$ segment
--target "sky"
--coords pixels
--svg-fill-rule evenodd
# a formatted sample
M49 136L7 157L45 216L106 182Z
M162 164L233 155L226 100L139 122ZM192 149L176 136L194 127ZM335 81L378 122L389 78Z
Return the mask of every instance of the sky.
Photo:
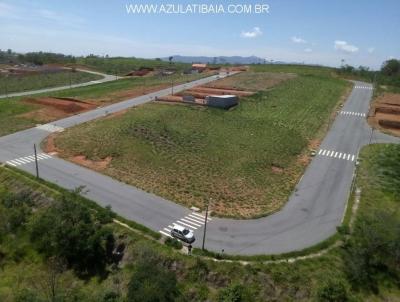
M131 56L148 58L165 57L172 55L203 56L258 56L267 60L339 66L343 63L355 66L363 65L375 69L380 68L383 61L392 58L400 58L400 0L355 0L351 1L339 0L324 1L316 0L258 0L253 1L201 0L169 0L103 1L99 0L85 1L70 0L64 1L45 0L41 1L7 0L0 0L0 49L11 49L18 52L39 51L48 51L76 55L86 55L90 54L116 56ZM156 13L128 13L127 6L140 4L157 6ZM201 13L195 11L194 4L202 4L206 9ZM240 11L244 7L251 7L251 13L244 13ZM256 13L254 9L263 5L265 11ZM212 13L213 7L215 12L220 7L219 13Z

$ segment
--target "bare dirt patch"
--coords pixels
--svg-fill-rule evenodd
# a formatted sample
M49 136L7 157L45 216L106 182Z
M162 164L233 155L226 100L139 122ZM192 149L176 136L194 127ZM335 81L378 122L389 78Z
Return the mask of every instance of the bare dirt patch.
M47 122L62 118L71 115L90 110L96 107L97 105L90 102L85 102L78 100L70 98L62 98L47 97L43 98L28 98L23 100L24 103L31 104L40 105L39 109L17 116L34 120L38 122Z
M400 136L400 94L388 93L384 93L375 99L372 105L369 114L368 121L370 125L376 128L385 130L395 135Z
M86 167L97 171L101 171L107 168L111 162L112 158L111 156L106 157L105 159L99 160L96 161L87 159L86 156L82 155L72 157L68 159L73 162Z

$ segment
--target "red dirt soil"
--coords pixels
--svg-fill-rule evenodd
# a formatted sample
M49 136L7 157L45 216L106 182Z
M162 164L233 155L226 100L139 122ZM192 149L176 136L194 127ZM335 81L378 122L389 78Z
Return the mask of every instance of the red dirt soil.
M400 94L389 93L385 93L378 97L373 103L371 107L368 120L371 125L376 128L380 129L384 129L390 132L395 135L400 136Z
M96 108L97 104L82 101L68 98L60 98L47 97L43 98L28 98L23 100L24 103L39 105L40 107L36 110L20 115L19 117L31 119L39 123L45 123L68 116Z

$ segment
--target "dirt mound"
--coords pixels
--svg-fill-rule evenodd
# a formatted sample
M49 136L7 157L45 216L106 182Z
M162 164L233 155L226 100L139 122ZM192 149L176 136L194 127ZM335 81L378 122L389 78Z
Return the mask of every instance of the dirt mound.
M23 102L29 104L38 105L38 109L19 115L19 117L31 119L39 123L45 123L59 119L63 118L70 115L75 114L96 108L98 104L86 102L70 98L62 98L46 97L44 98L28 98L23 100Z
M375 100L371 107L370 114L368 120L371 125L376 127L385 129L394 134L400 136L400 94L388 93L384 93Z
M24 102L32 104L36 104L43 105L47 107L51 107L62 111L66 113L75 113L83 111L94 108L96 106L93 104L77 100L70 98L61 98L47 97L45 98L33 98L25 99Z

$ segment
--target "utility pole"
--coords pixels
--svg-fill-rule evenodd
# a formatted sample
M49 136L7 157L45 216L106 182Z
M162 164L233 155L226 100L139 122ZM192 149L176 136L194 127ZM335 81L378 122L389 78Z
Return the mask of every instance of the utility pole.
M36 174L36 178L39 178L39 173L38 162L37 155L36 144L34 144L34 154L35 158Z
M207 203L206 208L205 220L204 227L203 239L202 244L202 250L204 250L206 234L207 226L208 214L209 204L212 200L212 199L211 197Z

